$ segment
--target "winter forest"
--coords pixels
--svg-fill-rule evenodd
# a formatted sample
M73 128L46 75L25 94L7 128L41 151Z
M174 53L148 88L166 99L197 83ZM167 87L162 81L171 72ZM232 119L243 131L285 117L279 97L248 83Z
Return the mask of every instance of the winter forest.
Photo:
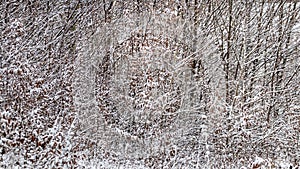
M237 169L280 168L295 169L300 164L300 3L296 0L56 0L0 0L0 168L68 169L73 168L104 169L125 168L129 169L160 168L170 169L175 168L228 168Z

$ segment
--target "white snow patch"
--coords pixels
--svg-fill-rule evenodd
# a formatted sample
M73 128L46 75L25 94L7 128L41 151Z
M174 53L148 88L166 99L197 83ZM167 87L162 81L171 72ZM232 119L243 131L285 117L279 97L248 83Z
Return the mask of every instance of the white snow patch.
M253 161L253 166L261 166L265 161L263 158L256 156L254 162Z

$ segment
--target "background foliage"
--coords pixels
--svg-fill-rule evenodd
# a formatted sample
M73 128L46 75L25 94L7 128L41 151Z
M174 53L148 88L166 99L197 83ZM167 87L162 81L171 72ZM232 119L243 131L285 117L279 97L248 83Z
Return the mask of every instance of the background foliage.
M237 0L189 1L152 1L136 0L120 1L116 0L24 1L2 0L0 4L0 132L0 168L119 168L250 168L269 167L273 168L295 166L299 165L299 109L300 102L299 83L299 38L299 1L241 1Z

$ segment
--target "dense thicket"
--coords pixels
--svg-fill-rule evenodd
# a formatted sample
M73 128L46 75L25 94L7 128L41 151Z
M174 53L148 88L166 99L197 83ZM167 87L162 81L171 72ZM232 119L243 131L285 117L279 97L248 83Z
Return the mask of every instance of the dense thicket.
M299 87L300 5L297 1L241 1L237 0L189 1L148 1L140 0L116 1L112 0L92 1L16 1L2 0L0 6L0 137L0 167L7 168L23 167L52 168L116 168L120 167L135 168L228 168L286 167L299 165L300 99Z

